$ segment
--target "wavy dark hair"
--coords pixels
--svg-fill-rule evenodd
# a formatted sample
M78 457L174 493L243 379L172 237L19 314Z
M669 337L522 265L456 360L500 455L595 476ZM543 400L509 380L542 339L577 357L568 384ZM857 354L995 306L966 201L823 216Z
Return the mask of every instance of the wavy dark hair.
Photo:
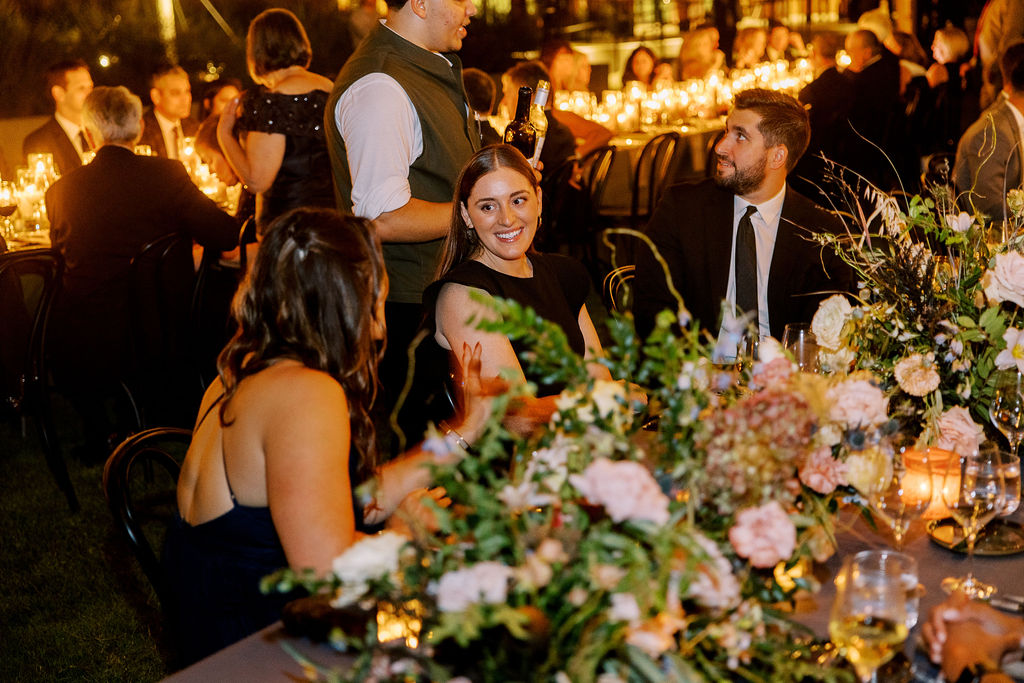
M466 223L460 208L465 207L473 188L482 177L500 168L509 168L518 172L528 179L536 194L539 189L539 183L529 161L515 148L506 144L495 144L482 148L472 156L463 168L456 182L450 228L442 249L441 261L435 279L440 280L454 267L476 255L482 249L477 233ZM531 244L530 251L534 250Z
M262 77L269 73L292 66L308 67L312 59L312 48L304 27L296 16L288 10L276 8L266 10L255 17L249 25L247 36L247 58L250 74L254 81L261 82Z
M329 374L342 386L349 404L352 444L359 458L358 472L368 478L377 466L376 438L369 412L377 387L377 365L383 350L374 337L374 312L386 277L379 241L369 221L326 209L298 208L283 215L269 225L251 269L233 301L232 312L239 328L218 357L218 372L226 390L220 412L221 423L226 425L225 413L242 380L265 369L275 360L288 358Z
M634 49L627 58L621 81L624 87L628 81L641 81L646 85L650 85L653 79L654 69L658 62L658 57L649 47L641 45ZM633 63L636 57L642 53L647 54L650 58L652 63L651 70L646 79L642 79L636 74Z

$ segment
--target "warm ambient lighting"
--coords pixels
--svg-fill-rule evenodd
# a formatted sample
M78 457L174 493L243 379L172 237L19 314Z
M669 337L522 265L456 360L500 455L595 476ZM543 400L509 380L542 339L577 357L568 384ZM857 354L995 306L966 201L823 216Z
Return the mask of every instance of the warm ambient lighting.
M946 477L946 472L949 467L958 467L959 462L956 454L950 451L934 448L929 448L924 451L909 451L904 454L907 471L904 481L907 497L919 501L927 496L928 486L927 478L931 476L931 503L921 517L927 520L935 520L949 517L950 513L943 500L943 487L959 487L959 476ZM916 491L917 497L913 498Z
M413 599L406 602L399 608L392 604L383 602L379 603L377 609L377 638L379 642L384 643L396 640L403 640L408 648L413 649L418 646L420 631L422 627L422 620L421 616L423 612L422 604L417 600Z

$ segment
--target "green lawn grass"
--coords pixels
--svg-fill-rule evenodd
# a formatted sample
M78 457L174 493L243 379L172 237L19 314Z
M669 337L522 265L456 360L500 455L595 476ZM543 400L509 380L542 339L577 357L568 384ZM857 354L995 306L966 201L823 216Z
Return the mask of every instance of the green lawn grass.
M127 543L115 528L101 489L102 465L85 466L68 456L70 439L62 439L69 471L83 509L73 515L47 468L32 424L28 423L27 436L22 438L19 418L0 419L0 681L125 681L140 682L160 680L167 672L159 645L160 631L158 604ZM58 408L58 419L64 419L59 431L65 432L70 417Z

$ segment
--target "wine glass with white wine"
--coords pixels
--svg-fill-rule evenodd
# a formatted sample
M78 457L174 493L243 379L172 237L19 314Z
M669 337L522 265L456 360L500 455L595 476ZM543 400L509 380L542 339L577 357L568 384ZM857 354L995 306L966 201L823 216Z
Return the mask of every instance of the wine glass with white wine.
M865 683L872 681L877 668L892 659L900 649L908 634L906 619L906 591L902 572L885 569L869 569L861 566L850 557L836 579L837 593L830 612L829 629L831 640L853 666L859 679Z
M968 558L968 571L965 577L948 577L942 580L942 588L950 593L962 590L970 599L985 599L995 592L995 587L980 580L973 573L973 556L978 535L982 528L1001 512L1005 504L1005 485L999 449L987 448L970 453L956 454L956 459L952 460L946 470L941 494L944 503L956 522L963 528Z
M1019 445L1024 438L1024 376L1016 369L995 371L993 385L993 396L989 409L990 421L1006 438L1009 444L1011 454L1018 454Z
M917 450L909 439L903 440L895 439L892 444L892 474L868 498L870 509L893 533L895 550L902 550L904 538L912 522L922 516L931 503L932 495L932 476L929 456L927 450Z

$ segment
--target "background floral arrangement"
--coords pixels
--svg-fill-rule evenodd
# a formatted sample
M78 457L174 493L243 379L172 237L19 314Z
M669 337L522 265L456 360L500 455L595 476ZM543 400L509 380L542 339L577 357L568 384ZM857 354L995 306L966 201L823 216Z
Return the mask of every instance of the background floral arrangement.
M332 590L335 607L360 611L367 628L334 633L334 644L356 655L355 666L336 680L556 681L560 682L853 680L849 671L821 666L809 632L787 619L784 608L797 590L814 590L811 580L784 574L804 558L826 559L833 551L832 520L839 503L854 491L849 481L867 490L885 476L890 461L872 447L849 448L851 430L881 429L887 420L888 399L866 373L830 378L798 372L777 346L765 345L761 360L737 382L737 371L713 366L710 340L696 329L677 332L674 314L663 312L652 335L641 345L628 318L612 318L605 362L613 374L646 389L648 406L633 404L622 383L592 381L558 329L511 302L498 302L501 321L484 326L531 343L528 362L549 381L566 383L550 426L524 441L503 430L500 419L510 397L497 398L494 417L472 456L434 472L453 504L437 511L440 533L421 533L410 543L388 532L359 542L336 560L333 575L323 580L284 571L266 579L266 588L288 590L299 580L312 590ZM427 446L447 449L436 436Z
M1024 223L1024 193L1014 189L1007 198L1011 214L1007 225L991 225L958 209L950 187L930 186L930 197L912 196L903 201L868 186L859 193L834 166L832 181L841 190L832 194L833 208L846 218L846 236L817 235L818 240L830 245L853 268L860 282L855 305L839 294L822 302L812 326L822 351L820 358L824 371L845 372L852 368L868 370L878 377L891 399L893 417L920 431L921 440L949 450L972 449L983 439L992 390L990 385L993 369L1024 368L1024 331L1018 325L1018 308L1024 305L1024 256L1019 252L1021 228Z

